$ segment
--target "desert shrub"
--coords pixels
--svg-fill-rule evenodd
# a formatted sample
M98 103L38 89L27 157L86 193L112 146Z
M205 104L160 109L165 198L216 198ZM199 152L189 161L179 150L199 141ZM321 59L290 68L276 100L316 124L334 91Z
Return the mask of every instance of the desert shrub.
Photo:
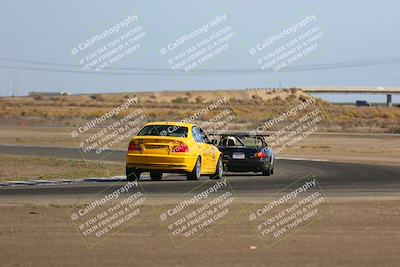
M303 102L306 102L309 97L301 95L300 97L299 95L299 100Z
M285 98L285 100L290 102L298 98L296 96L295 94L291 94Z
M44 98L40 95L33 95L33 97L32 95L33 99L39 101L43 99Z
M258 100L262 100L262 99L259 95L253 94L251 97L252 99L257 101Z
M100 101L104 101L104 97L103 99L102 95L98 95L94 94L89 96L92 100Z
M171 100L172 103L180 104L181 103L187 103L189 102L187 97L178 97L176 98Z
M400 123L399 125L395 126L391 129L391 132L396 134L400 134Z
M151 113L148 113L148 117L153 118L153 119L158 117L159 116L155 113L153 112L149 112Z
M195 102L198 103L203 103L204 99L203 97L199 96L198 95L195 99Z

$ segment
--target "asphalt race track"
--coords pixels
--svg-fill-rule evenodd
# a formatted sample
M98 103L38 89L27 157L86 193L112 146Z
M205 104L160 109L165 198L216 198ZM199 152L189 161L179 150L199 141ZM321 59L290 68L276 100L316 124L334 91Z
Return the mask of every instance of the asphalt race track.
M275 172L273 176L265 177L258 174L248 173L227 173L226 178L238 197L249 198L263 198L287 186L293 182L307 175L312 175L317 179L322 189L328 197L359 197L382 196L400 196L400 166L345 163L316 161L276 159ZM78 182L55 185L46 185L4 186L0 187L0 202L12 202L34 197L56 200L66 198L81 199L92 196L105 189L110 192L117 189L127 183L124 179L89 179ZM144 174L144 180L139 183L150 197L178 197L208 180L208 177L203 177L198 181L187 181L184 175L166 175L162 181L151 181ZM38 147L0 146L0 153L17 155L48 156L73 159L83 159L78 149L69 148ZM114 151L102 160L124 162L126 151ZM94 155L87 155L87 159L93 158Z

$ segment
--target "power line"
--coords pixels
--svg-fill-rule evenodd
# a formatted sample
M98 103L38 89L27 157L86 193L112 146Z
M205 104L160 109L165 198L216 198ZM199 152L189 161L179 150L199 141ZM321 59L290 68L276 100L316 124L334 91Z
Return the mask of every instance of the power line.
M112 71L88 71L80 70L81 66L72 64L49 62L44 61L28 60L6 57L0 57L0 60L4 61L34 65L38 65L40 67L30 66L26 66L0 65L0 68L6 69L27 70L37 71L58 72L84 74L111 75L192 75L203 74L210 75L233 74L256 74L270 72L270 73L291 72L317 70L338 69L364 67L370 66L394 64L400 63L400 56L392 56L379 58L357 60L345 62L339 62L319 64L304 65L290 66L278 71L267 71L259 68L255 69L197 69L189 71L168 69L154 68L119 67L110 67L106 69ZM63 67L62 69L58 68L50 68L53 67ZM77 69L66 69L64 68L79 68Z

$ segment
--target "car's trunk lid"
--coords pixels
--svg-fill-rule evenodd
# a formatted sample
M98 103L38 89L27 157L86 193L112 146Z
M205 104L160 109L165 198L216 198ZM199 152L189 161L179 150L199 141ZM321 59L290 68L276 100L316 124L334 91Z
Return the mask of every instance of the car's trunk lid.
M182 142L182 140L176 138L162 137L147 136L145 137L135 137L132 141L140 145L142 154L164 155L166 155L170 154L174 147L175 147L179 146Z

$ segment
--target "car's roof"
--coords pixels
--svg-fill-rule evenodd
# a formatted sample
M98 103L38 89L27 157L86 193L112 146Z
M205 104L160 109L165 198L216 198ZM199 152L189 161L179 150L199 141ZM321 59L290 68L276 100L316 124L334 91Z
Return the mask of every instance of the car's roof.
M168 125L184 127L191 127L196 125L194 124L180 122L164 121L154 121L152 122L146 123L146 125Z

